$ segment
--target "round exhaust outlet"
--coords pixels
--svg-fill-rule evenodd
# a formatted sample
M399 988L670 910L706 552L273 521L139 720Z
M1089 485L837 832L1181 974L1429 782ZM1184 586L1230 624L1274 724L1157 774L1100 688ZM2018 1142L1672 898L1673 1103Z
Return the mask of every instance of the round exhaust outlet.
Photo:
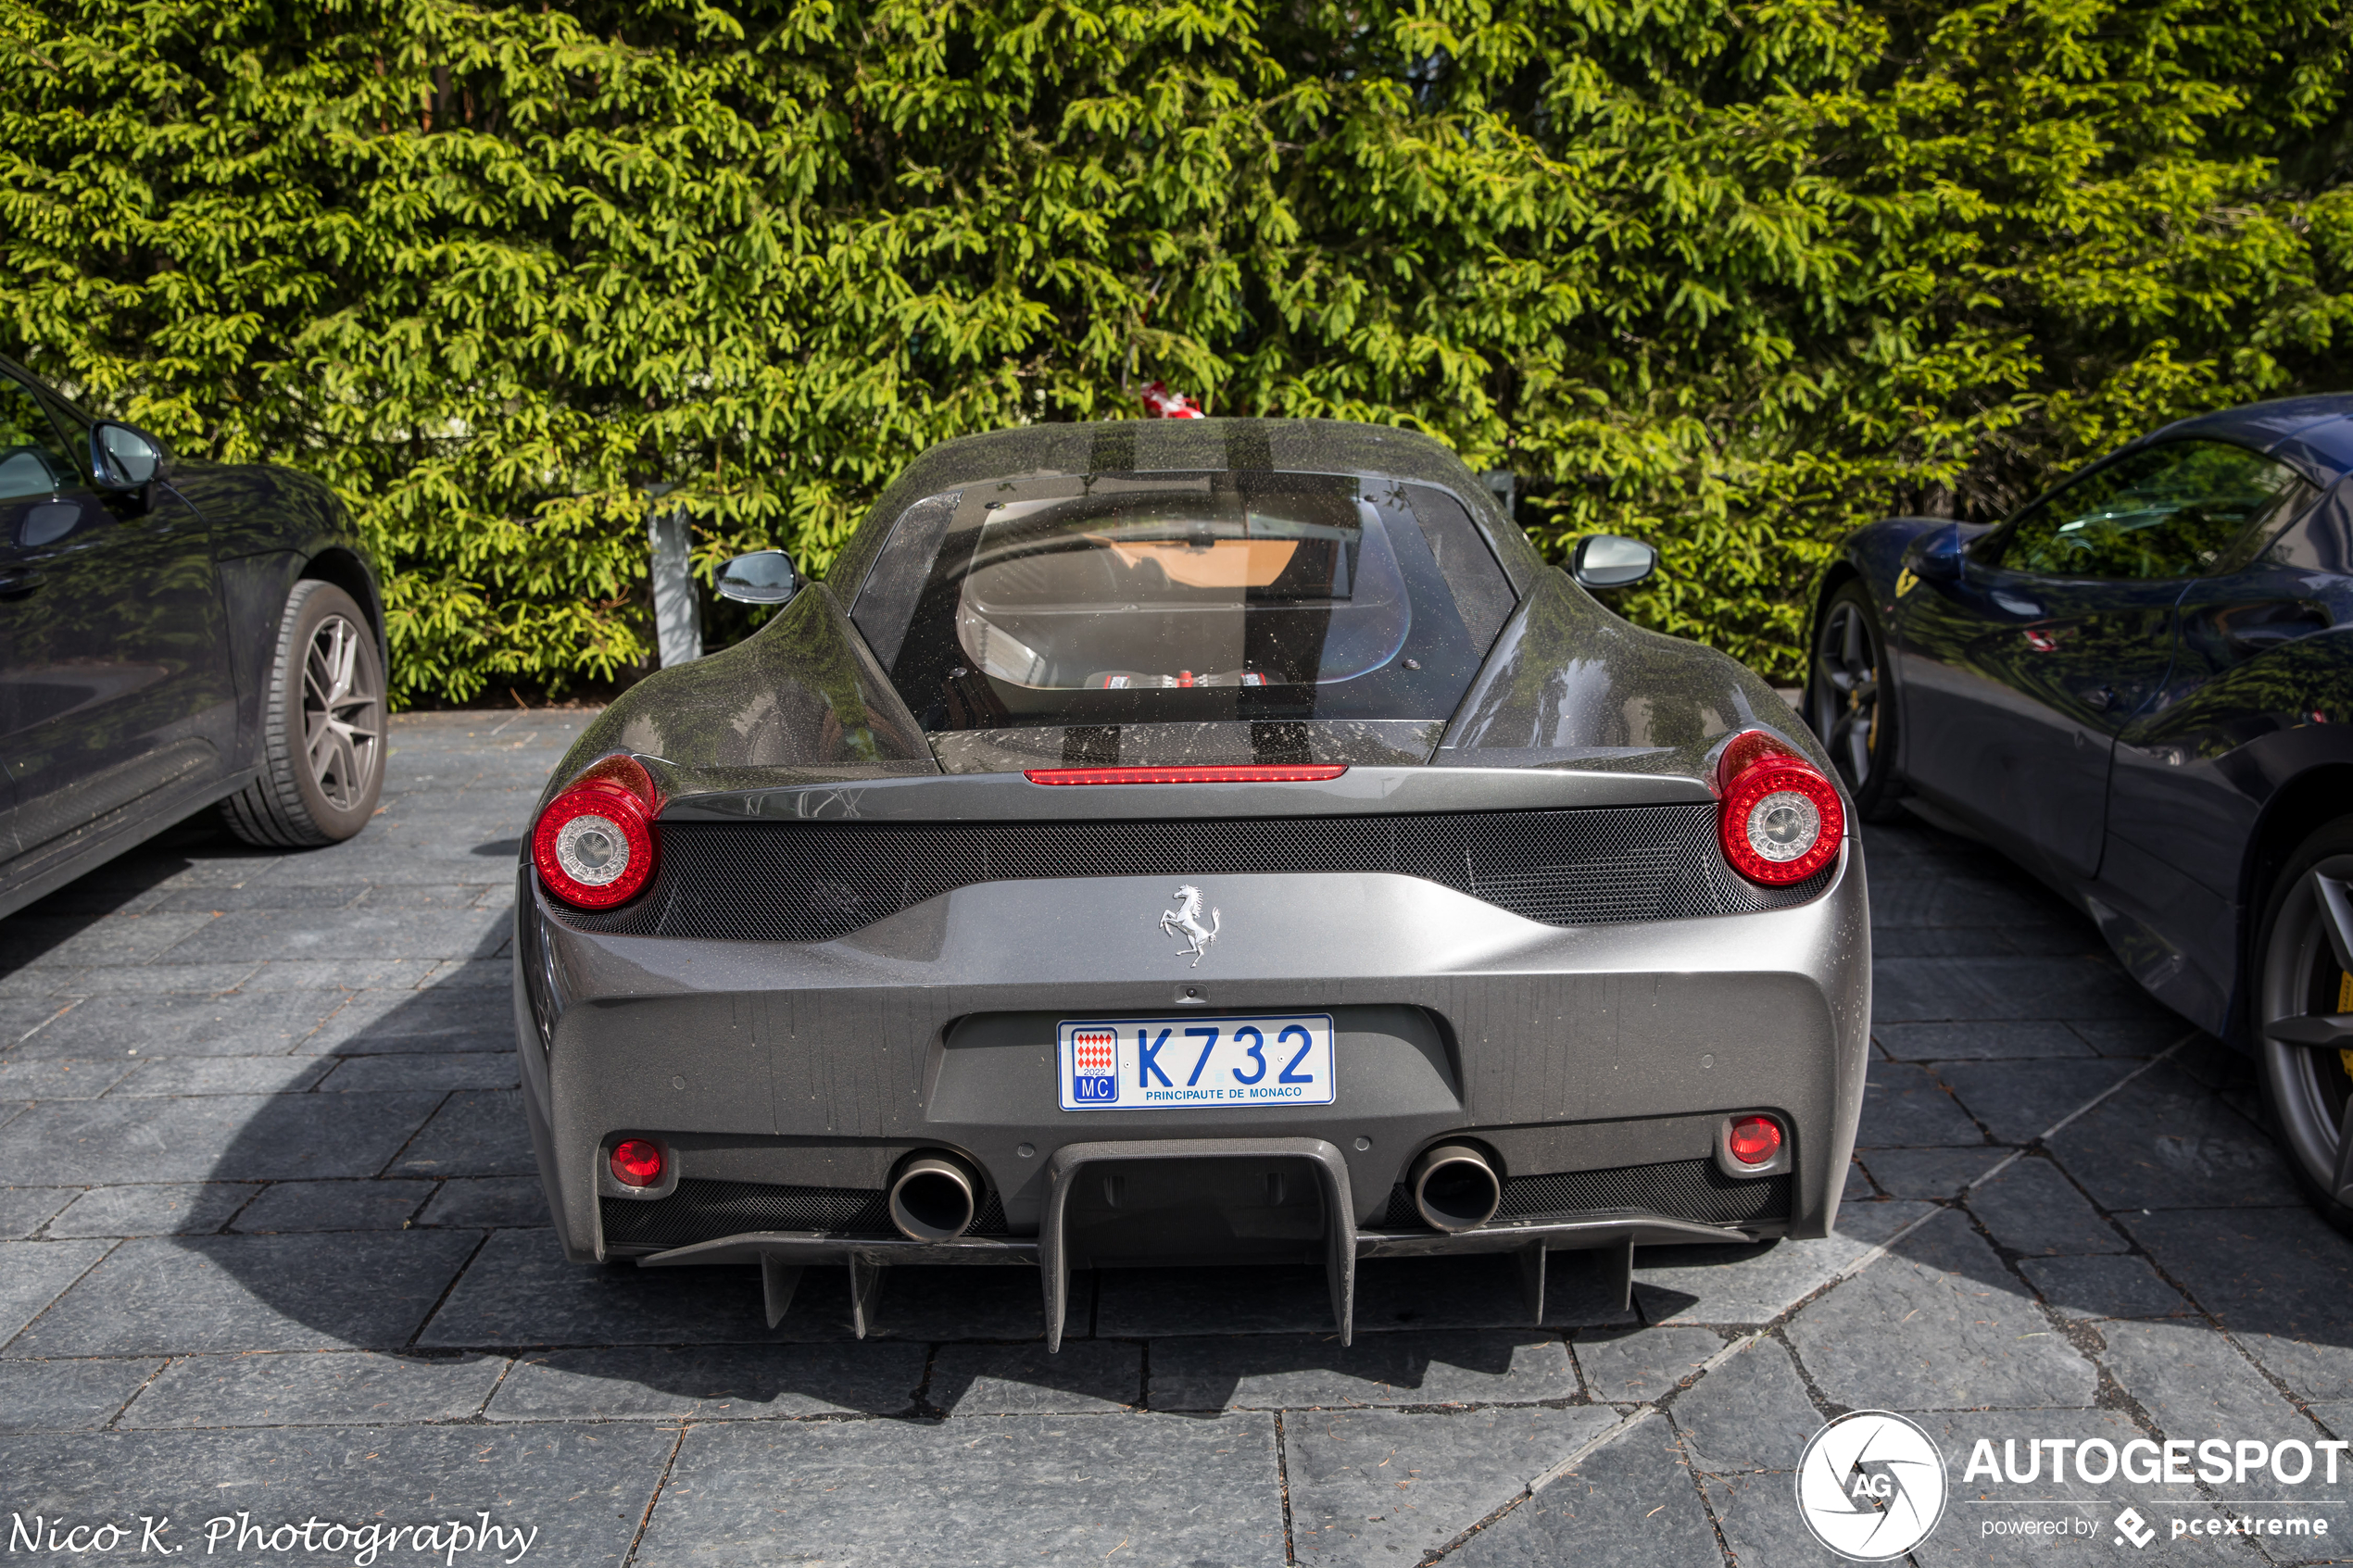
M888 1193L889 1214L895 1227L908 1239L920 1242L937 1242L954 1239L969 1229L975 1216L980 1184L962 1160L942 1150L924 1151L904 1161L892 1182Z
M1449 1144L1430 1148L1416 1159L1410 1172L1407 1185L1420 1216L1433 1228L1449 1232L1466 1230L1484 1223L1493 1217L1501 1199L1501 1181L1485 1154L1469 1145Z

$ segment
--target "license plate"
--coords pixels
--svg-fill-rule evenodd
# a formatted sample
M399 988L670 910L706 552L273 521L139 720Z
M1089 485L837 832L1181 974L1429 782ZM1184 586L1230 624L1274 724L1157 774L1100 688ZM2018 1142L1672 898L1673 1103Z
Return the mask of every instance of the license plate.
M1329 1014L1212 1018L1107 1019L1062 1022L1058 1027L1060 1106L1066 1110L1252 1107L1332 1103L1335 1098L1333 1029Z

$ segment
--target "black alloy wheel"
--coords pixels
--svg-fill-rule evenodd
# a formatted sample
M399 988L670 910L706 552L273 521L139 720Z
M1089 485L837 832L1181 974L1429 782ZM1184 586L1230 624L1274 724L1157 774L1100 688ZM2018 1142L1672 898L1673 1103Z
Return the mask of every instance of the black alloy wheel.
M1899 790L1893 765L1896 718L1894 702L1881 700L1886 640L1865 585L1850 580L1830 596L1818 625L1808 687L1807 720L1823 742L1864 821L1883 821L1895 814Z
M2264 1091L2292 1169L2316 1209L2336 1227L2353 1234L2353 818L2331 824L2305 840L2289 859L2269 901L2259 942L2251 997L2257 1051Z
M385 680L375 635L364 613L345 591L320 580L297 582L285 607L263 704L261 775L222 805L223 814L233 834L250 844L279 847L318 846L343 841L360 832L374 812L383 784L385 749Z

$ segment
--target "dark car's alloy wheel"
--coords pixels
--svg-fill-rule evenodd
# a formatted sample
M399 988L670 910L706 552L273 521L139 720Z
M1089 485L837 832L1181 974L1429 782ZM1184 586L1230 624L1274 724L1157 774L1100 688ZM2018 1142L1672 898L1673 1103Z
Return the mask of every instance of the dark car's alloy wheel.
M1895 788L1892 765L1894 734L1894 703L1881 701L1885 640L1867 591L1858 583L1848 583L1832 594L1818 627L1809 688L1808 720L1830 753L1862 817L1879 821L1894 809Z
M376 639L362 611L343 590L322 582L305 580L290 594L264 699L262 776L223 805L231 829L249 843L282 847L323 845L351 837L368 822L381 793L384 755L384 678Z
M2341 1196L2353 1183L2353 1161L2347 1158L2348 1105L2353 1103L2353 821L2332 825L2304 841L2286 866L2268 908L2258 960L2254 1023L2263 1086L2296 1175L2322 1212L2339 1227L2353 1232L2353 1210Z

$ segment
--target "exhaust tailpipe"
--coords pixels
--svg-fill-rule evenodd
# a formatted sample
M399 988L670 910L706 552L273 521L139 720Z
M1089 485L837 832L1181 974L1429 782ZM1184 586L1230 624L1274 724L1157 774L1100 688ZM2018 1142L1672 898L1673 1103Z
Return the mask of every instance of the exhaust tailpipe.
M894 1226L908 1239L919 1242L939 1242L956 1238L969 1229L975 1216L980 1185L971 1169L960 1159L940 1149L919 1152L901 1164L888 1189L888 1210Z
M1501 1181L1487 1157L1479 1149L1465 1144L1444 1144L1428 1148L1416 1159L1408 1174L1407 1185L1419 1214L1431 1227L1451 1233L1474 1228L1491 1219L1501 1204Z

